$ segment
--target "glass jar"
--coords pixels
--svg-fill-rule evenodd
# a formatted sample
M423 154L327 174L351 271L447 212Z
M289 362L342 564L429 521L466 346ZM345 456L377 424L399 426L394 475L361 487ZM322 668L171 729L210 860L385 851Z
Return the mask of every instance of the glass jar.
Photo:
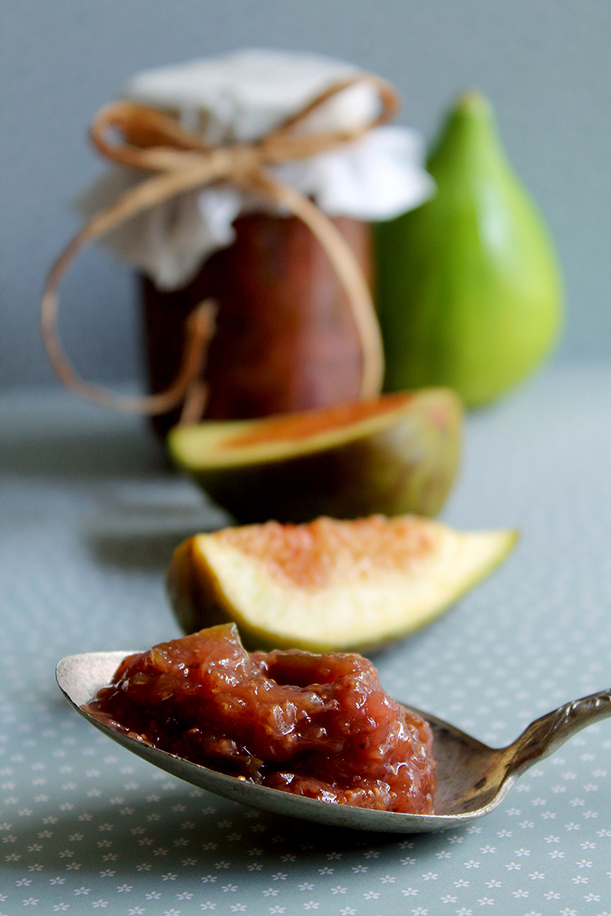
M235 242L210 256L190 283L175 291L160 291L149 277L141 277L149 388L153 394L167 388L178 372L183 352L185 320L192 309L209 296L217 301L216 331L211 341L203 374L209 390L205 413L206 419L241 419L325 406L358 398L362 366L361 349L347 296L324 250L306 225L297 218L258 214L241 216L234 222ZM354 252L368 282L371 283L372 261L369 223L341 216L333 221ZM152 420L158 433L163 436L180 416L180 408Z

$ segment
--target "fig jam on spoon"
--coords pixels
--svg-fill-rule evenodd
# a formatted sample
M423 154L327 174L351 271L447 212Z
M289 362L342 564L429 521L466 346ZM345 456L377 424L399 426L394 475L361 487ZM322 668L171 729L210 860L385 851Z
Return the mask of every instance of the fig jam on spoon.
M383 692L372 664L357 655L318 656L296 651L248 654L243 651L234 627L223 625L128 657L123 652L95 653L66 657L57 666L57 682L68 699L88 721L137 755L192 784L248 805L337 826L401 833L429 831L466 823L495 809L524 770L556 749L576 731L611 713L611 690L570 703L534 722L510 747L494 750L433 716L403 708Z

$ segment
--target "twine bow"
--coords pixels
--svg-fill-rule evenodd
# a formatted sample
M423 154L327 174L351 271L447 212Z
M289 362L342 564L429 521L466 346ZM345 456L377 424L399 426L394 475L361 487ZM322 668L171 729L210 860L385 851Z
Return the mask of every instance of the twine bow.
M211 146L197 133L183 128L176 119L156 109L127 101L114 102L100 109L89 130L93 144L102 155L117 163L151 173L151 177L124 193L116 203L98 213L78 232L53 265L46 280L41 305L41 327L44 344L55 372L69 389L88 400L124 411L152 415L166 412L187 398L186 420L197 419L195 405L201 407L205 398L200 377L214 323L214 306L209 299L193 310L186 324L186 340L182 364L172 385L160 394L127 398L82 380L65 356L57 331L58 289L63 272L81 249L137 215L180 194L218 182L227 182L276 202L306 223L326 252L347 295L362 350L361 399L379 394L383 373L383 355L380 331L368 286L352 250L334 224L313 202L276 178L268 167L282 163L304 159L354 142L372 128L390 120L398 105L398 95L388 83L371 74L358 74L331 87L258 142ZM332 96L359 82L372 84L380 95L381 113L361 127L308 134L298 132L298 125ZM110 131L120 134L117 143L109 140Z

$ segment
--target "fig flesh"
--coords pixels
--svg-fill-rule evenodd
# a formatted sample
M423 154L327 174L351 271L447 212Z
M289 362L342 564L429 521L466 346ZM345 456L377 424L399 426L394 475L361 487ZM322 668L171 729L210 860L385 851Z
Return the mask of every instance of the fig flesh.
M186 634L225 622L236 622L246 645L251 648L298 648L319 652L371 649L400 638L435 618L500 562L512 549L517 535L511 531L459 532L439 523L411 515L390 519L380 515L362 519L343 521L323 517L304 525L282 525L276 522L231 528L190 538L177 548L167 574L168 590L177 619Z
M371 400L247 421L210 421L174 428L167 438L168 451L177 465L192 476L213 499L242 523L262 522L272 519L282 522L304 522L323 514L339 518L354 518L376 513L392 515L410 512L431 516L439 511L455 480L459 459L462 410L457 396L449 390L432 389L409 393L398 393Z

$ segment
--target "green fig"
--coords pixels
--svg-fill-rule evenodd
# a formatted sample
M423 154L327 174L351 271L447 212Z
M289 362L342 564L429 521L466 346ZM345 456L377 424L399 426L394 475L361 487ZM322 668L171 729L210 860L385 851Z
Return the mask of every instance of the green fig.
M426 167L437 183L437 193L420 207L377 227L378 300L387 361L386 390L438 385L454 387L469 408L487 403L518 383L548 354L558 336L561 319L561 281L557 261L541 216L507 162L498 137L492 107L481 94L471 91L461 97L452 109Z

